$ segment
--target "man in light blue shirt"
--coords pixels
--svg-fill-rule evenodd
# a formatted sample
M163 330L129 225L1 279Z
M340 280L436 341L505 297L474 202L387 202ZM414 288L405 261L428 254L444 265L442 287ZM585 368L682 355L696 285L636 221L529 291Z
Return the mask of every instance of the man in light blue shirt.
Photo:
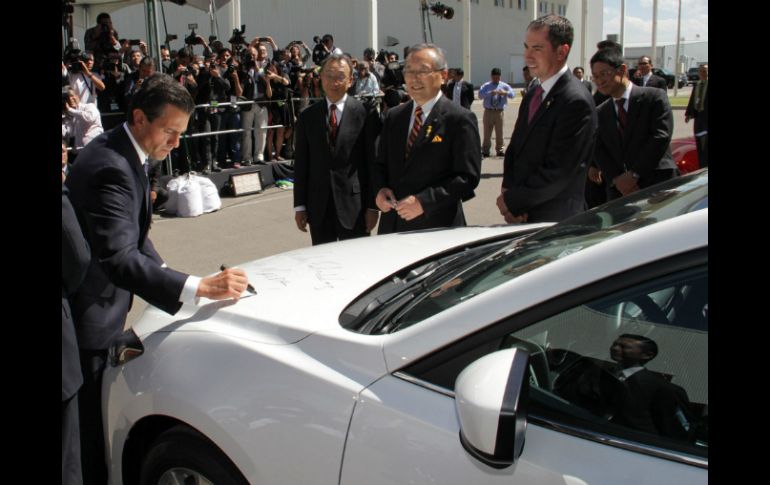
M484 157L490 157L489 152L491 145L491 136L493 127L495 132L495 138L496 156L504 156L503 143L503 122L504 110L509 99L513 99L515 95L513 88L509 85L501 80L501 70L498 68L493 68L491 72L491 81L482 85L479 91L479 97L483 102L484 107L483 122L483 134L482 153Z

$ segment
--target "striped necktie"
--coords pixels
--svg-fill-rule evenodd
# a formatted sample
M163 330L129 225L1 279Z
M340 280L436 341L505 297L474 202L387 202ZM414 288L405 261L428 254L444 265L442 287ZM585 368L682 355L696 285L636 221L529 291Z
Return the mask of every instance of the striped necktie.
M335 104L331 104L329 108L330 108L329 124L329 129L330 145L333 149L335 145L336 141L336 137L338 126L337 117L336 115L337 107Z
M407 157L411 149L411 148L416 140L421 129L422 123L422 110L421 106L417 106L414 113L414 121L407 142L406 151Z

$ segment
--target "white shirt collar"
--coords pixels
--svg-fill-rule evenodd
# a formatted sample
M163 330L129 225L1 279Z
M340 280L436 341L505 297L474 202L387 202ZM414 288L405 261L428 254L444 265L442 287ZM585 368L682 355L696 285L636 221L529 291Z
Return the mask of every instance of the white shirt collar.
M625 379L627 379L636 373L644 369L644 367L642 366L637 366L633 367L630 367L622 370L621 372Z
M559 72L544 81L540 79L540 84L543 90L542 98L544 99L548 94L562 75L569 70L569 67L566 63L560 70Z
M634 84L633 82L629 82L623 94L620 98L612 98L615 102L620 99L624 99L624 108L627 112L629 107L629 102L631 91L633 88ZM617 112L617 105L618 104L614 103L616 112Z
M344 106L348 96L347 92L342 98L335 103L331 102L327 96L326 100L327 106L327 111L330 112L331 110L331 105L334 104L337 108L337 116L336 114L338 124L340 123L344 108Z
M642 85L645 86L649 81L649 80L653 74L651 70L647 75L643 76L643 80Z
M143 165L146 163L149 156L145 153L132 134L127 122L123 122L123 127L128 135L129 138L132 144L135 149L140 161Z
M422 115L423 120L427 119L430 112L437 102L442 95L442 92L439 90L438 94L431 100L422 105L421 105L423 116ZM412 114L412 120L414 117L414 113L416 109L417 103L413 101Z

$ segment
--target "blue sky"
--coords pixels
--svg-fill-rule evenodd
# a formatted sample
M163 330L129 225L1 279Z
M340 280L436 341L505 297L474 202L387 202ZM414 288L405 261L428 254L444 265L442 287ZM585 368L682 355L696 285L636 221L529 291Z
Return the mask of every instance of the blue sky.
M653 0L626 0L625 5L625 42L626 46L641 45L651 45ZM684 37L686 41L708 40L708 0L682 0L681 31L680 36ZM678 0L658 0L658 20L657 41L658 45L676 43ZM603 39L608 34L620 34L620 0L604 0L604 14Z

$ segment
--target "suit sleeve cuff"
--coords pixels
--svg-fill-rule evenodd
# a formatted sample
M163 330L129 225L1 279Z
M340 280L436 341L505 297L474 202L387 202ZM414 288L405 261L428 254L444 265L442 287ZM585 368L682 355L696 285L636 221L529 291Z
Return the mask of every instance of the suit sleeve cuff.
M296 212L305 211L306 213L306 206L302 205L294 207L294 211Z
M198 304L200 298L195 296L199 285L202 279L202 278L196 276L190 275L186 280L180 296L179 301L183 303L187 303Z

